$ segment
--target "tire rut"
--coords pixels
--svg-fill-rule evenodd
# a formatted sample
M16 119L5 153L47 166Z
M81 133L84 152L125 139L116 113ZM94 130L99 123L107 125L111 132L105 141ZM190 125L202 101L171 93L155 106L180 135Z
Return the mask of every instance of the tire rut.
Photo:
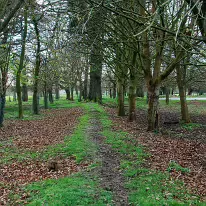
M99 112L94 109L92 109L91 114L92 112L92 117L90 121L91 125L88 129L88 133L92 138L99 148L99 150L97 156L101 163L101 167L98 169L98 173L100 177L101 181L101 185L103 189L107 190L112 192L114 197L113 201L115 206L125 206L129 205L128 202L128 195L124 185L125 180L120 168L120 154L114 151L110 145L104 143L105 137L100 134L100 131L102 131L102 127L99 118Z

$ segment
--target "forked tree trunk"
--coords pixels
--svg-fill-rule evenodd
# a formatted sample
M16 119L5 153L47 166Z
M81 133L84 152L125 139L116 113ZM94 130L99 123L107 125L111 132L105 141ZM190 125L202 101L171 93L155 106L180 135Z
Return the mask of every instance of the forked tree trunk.
M124 100L124 93L123 84L121 80L118 80L117 85L118 89L117 87L118 99L118 116L123 116L125 115Z
M148 86L148 131L151 131L158 130L159 124L159 87L157 86L152 85Z

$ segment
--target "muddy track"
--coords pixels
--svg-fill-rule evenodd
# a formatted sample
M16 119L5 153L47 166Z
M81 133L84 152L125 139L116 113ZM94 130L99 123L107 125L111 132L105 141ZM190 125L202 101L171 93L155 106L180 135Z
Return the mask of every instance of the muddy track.
M92 109L91 114L92 112L92 117L90 121L91 125L88 129L88 133L92 138L99 148L99 153L98 151L97 157L101 163L101 167L98 170L98 175L100 176L102 188L106 190L111 191L113 194L114 200L113 198L114 205L119 206L125 206L129 205L128 202L128 195L126 190L124 187L124 178L120 168L120 154L116 152L112 149L110 145L104 143L104 139L106 139L100 133L102 129L101 122L100 124L99 117L99 112L94 109Z

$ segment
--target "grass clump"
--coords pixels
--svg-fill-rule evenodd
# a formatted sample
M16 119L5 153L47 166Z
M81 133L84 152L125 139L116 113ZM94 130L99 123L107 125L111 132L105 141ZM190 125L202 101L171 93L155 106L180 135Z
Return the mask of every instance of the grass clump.
M99 206L108 205L112 205L112 196L111 192L101 189L98 182L96 178L92 179L83 174L76 174L69 177L62 178L57 180L48 180L36 183L31 184L26 187L26 192L32 193L28 205L33 206L49 205L53 206L62 205L60 206L69 205L94 205Z
M186 123L182 125L182 129L183 128L187 130L192 131L194 129L203 127L202 126L202 124L194 123Z
M190 171L190 169L189 168L185 168L181 166L176 162L174 161L170 161L169 164L168 171L170 172L174 170L179 171L183 173L189 173Z

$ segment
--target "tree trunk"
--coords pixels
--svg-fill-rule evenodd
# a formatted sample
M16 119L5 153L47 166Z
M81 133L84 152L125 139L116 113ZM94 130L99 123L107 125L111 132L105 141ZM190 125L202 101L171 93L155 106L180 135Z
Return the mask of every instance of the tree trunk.
M79 96L78 101L81 102L82 100L82 80L80 78L80 84L79 88L80 92L79 90Z
M159 88L158 86L150 85L148 87L148 131L151 131L158 130L159 124Z
M113 99L117 98L116 97L116 83L113 83L112 96Z
M87 100L88 96L88 90L87 92L88 82L88 73L89 69L88 64L85 69L84 82L83 95L83 99L86 100Z
M34 16L33 20L35 31L37 43L36 56L36 63L34 73L34 78L33 95L33 113L35 114L39 114L39 107L38 90L39 77L40 67L40 36L38 26L38 22L35 18Z
M70 92L70 88L66 88L68 89L65 89L66 94L66 98L67 100L71 100Z
M43 92L44 98L44 109L48 109L48 97L47 86L45 82L44 89L44 94Z
M166 104L169 105L169 99L170 89L167 87L165 88L166 92L165 90L166 96Z
M0 127L4 126L3 125L4 117L4 113L5 103L6 99L4 94L3 93L0 97Z
M192 95L193 90L190 86L188 89L188 95Z
M21 118L19 119L23 118L23 111L22 98L21 87L20 83L21 85L20 81L21 77L21 73L18 71L17 70L16 81L16 91L17 95L18 107L18 118Z
M119 79L117 83L118 89L117 88L118 98L118 116L125 116L124 100L124 93L122 80Z
M189 114L188 109L186 98L186 93L185 82L186 74L186 70L185 70L186 68L182 66L182 68L179 64L176 66L177 76L177 82L179 91L181 107L181 112L182 120L184 123L188 123L191 122Z
M16 87L13 92L13 101L16 101L17 100L16 93Z
M27 29L27 8L25 8L24 11L24 25L22 37L22 45L20 58L20 62L19 67L17 71L16 78L16 88L18 104L18 118L23 118L23 112L22 99L21 82L21 75L24 65L25 50L26 46Z
M136 64L137 52L133 52L132 65L131 69L130 67L129 86L129 121L133 122L132 121L136 120L136 74L137 76L136 71Z
M23 84L22 87L22 101L24 102L28 102L28 89L26 84Z
M78 99L78 95L79 95L77 84L75 87L75 92Z
M54 102L53 96L52 92L52 89L51 87L48 91L49 95L49 101L52 105Z
M135 120L136 120L136 87L135 80L130 80L129 93L129 117L128 117L131 122Z
M136 96L138 97L142 97L143 99L144 95L143 86L141 85L139 85L136 90Z
M110 98L112 98L112 89L110 87L109 92Z
M56 100L60 99L59 86L57 84L55 87L55 98Z
M97 102L101 104L102 102L102 94L101 85L102 67L102 55L99 47L101 46L93 45L93 48L91 54L91 58L90 65L91 63L90 72L90 85L89 96L89 100L92 101Z
M71 90L71 96L70 100L73 101L74 101L74 87L72 85Z

